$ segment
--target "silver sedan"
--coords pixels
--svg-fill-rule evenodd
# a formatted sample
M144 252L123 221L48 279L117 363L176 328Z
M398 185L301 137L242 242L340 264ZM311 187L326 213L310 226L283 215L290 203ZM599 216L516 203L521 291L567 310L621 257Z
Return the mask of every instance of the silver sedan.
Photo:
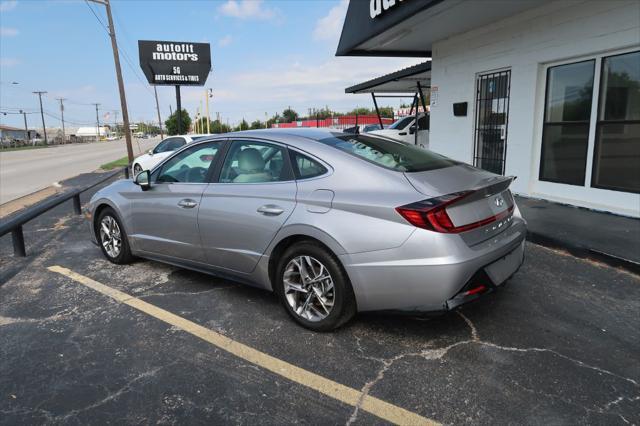
M292 319L313 330L331 330L345 323L359 311L385 310L419 312L447 311L495 290L517 271L523 261L526 227L509 189L512 178L496 175L407 144L371 135L357 135L313 129L273 129L226 134L189 144L152 169L138 174L134 180L120 180L97 192L90 202L88 212L92 237L109 260L120 265L141 257L225 277L275 292Z

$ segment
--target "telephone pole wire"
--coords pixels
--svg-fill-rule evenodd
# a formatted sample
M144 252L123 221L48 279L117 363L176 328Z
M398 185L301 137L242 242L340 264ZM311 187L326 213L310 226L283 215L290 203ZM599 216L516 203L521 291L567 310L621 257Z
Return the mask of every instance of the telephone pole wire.
M99 117L99 113L98 108L100 104L98 103L93 103L94 106L95 104L96 112L96 118L97 122L96 133L96 141L99 141L100 132L99 131L100 126Z
M67 99L63 98L57 98L57 99L60 103L61 120L62 124L62 143L65 144L66 142L65 128L64 117L64 108L63 101Z
M45 144L46 145L48 145L48 141L47 136L45 124L43 109L42 100L42 94L46 94L48 92L44 91L34 91L33 93L38 95L39 99L41 116L43 129Z
M110 0L88 0L105 6L108 20L108 30L111 41L115 65L122 111L123 121L123 125L127 149L128 159L130 165L134 160L128 111L123 79L121 69L114 25L111 11Z

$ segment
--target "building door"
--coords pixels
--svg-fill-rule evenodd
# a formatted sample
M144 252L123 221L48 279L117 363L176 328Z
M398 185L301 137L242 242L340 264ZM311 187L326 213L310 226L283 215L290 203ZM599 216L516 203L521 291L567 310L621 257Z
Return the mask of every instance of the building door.
M476 83L476 111L474 135L474 165L485 170L498 174L504 174L506 153L511 70L502 71L478 75Z

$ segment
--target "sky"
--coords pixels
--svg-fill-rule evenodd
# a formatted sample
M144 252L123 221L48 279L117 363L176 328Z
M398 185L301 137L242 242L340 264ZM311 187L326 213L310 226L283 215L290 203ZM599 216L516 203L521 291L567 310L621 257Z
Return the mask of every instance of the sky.
M205 88L211 88L210 113L213 118L218 111L223 119L235 124L242 120L263 119L290 106L303 115L310 108L328 106L335 111L347 111L357 106L372 107L371 97L364 95L346 95L343 88L421 62L417 59L344 57L334 57L348 3L348 0L221 0L217 1L139 0L111 0L131 121L157 121L153 91L139 67L137 40L158 40L206 42L211 44L212 70L204 87L182 87L182 103L192 116L203 101ZM65 98L65 120L69 128L96 124L95 103L99 103L99 120L112 122L121 109L110 40L103 25L107 20L103 6L81 0L0 0L0 112L13 112L22 109L28 112L29 128L41 127L38 98L32 91L48 91L43 97L46 127L60 127L60 105L56 98ZM175 89L171 86L157 86L162 120L175 108ZM0 123L23 128L22 114L0 114ZM397 106L400 100L390 100L388 105Z

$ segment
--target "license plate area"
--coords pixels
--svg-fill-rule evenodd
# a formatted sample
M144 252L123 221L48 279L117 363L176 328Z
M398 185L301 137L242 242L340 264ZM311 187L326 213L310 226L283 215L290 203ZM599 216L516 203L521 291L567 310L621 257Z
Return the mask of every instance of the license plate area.
M498 260L485 267L485 271L495 286L498 286L505 282L509 277L515 273L523 262L524 254L524 241L517 248Z

